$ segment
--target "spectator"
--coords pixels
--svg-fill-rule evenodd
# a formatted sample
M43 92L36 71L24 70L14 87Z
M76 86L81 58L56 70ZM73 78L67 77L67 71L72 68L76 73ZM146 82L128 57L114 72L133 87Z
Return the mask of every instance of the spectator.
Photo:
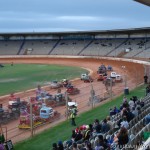
M73 140L76 136L75 130L72 130L72 134L71 137Z
M134 116L134 117L138 116L138 111L139 110L135 109L135 107L132 108L132 113Z
M64 149L62 141L58 141L58 150L64 150Z
M113 112L114 110L114 114L116 114L120 112L115 105Z
M126 118L128 114L126 113L128 113L126 108L123 108L121 112L121 116L126 116Z
M134 107L135 104L134 103L133 99L131 97L128 103L130 108Z
M126 115L125 117L124 115L123 120L120 124L120 127L124 127L124 128L128 129L129 125L129 124L127 120Z
M123 103L123 107L126 108L129 106L128 102L125 100Z
M112 136L108 134L106 137L107 143L110 147L113 142L113 138L110 137Z
M129 122L134 118L134 114L130 111L130 108L127 108L127 121Z
M119 148L123 148L124 145L128 143L129 140L128 135L127 129L123 127L121 127L121 128L118 134L117 134L115 138L116 138L115 142L116 140L119 146Z
M95 119L93 127L94 132L99 133L101 132L101 124L100 124L98 119Z
M144 84L147 84L148 78L147 74L145 74L144 77Z
M139 111L141 110L141 108L140 101L137 101L136 105L136 109ZM139 113L140 113L141 112L139 112Z
M146 97L150 92L150 85L149 85L147 86L146 87Z
M98 135L98 136L95 140L94 146L95 144L94 148L95 146L95 150L99 150L103 149L103 150L108 148L108 146L104 139L103 140L103 136L102 135Z
M76 136L74 140L76 142L81 140L83 136L81 133L80 129L76 134Z
M140 106L143 107L144 107L144 101L142 100L140 100Z
M127 97L125 95L123 98L123 104L126 100L127 102Z
M89 140L91 136L91 132L89 128L90 127L87 127L83 135L83 141Z
M77 147L77 143L74 142L72 145L72 150L78 150Z
M104 133L108 132L110 129L109 123L108 125L106 118L105 120L104 118L102 125L101 132Z
M123 108L123 104L124 103L120 104L120 112Z
M111 116L115 115L113 109L111 107L109 110L109 115Z
M93 125L91 124L89 124L89 128L92 134L93 130Z
M150 114L149 114L145 116L144 121L145 126L146 125L150 123Z
M66 140L66 144L69 148L70 147L75 139L77 134L76 134L75 130L72 130L72 132L71 139L67 141Z
M86 150L93 150L90 142L89 141L85 141L85 146Z
M138 115L141 114L141 110L140 107L136 107L137 111L138 111Z
M108 115L106 119L109 126L110 130L113 129L113 123L110 119L110 115L109 117Z
M57 144L55 143L53 143L52 146L52 150L58 150Z

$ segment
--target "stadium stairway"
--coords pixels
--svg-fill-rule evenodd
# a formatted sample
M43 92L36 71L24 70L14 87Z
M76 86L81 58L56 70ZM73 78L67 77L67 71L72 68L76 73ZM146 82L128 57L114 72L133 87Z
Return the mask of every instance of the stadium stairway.
M105 56L107 56L118 48L128 41L130 39L127 39L121 43L113 49L106 54Z
M89 42L81 51L76 54L79 55L91 44L92 44L93 40Z
M25 37L23 40L17 53L17 55L19 55L21 51L22 50L25 43Z
M52 54L51 53L59 43L61 40L59 39L52 48L49 52L48 55Z
M148 47L134 55L133 57L134 57L146 50L150 48L150 46Z

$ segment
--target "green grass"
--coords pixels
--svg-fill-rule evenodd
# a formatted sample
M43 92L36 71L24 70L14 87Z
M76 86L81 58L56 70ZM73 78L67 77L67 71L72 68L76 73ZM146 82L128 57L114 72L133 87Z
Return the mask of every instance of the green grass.
M60 124L45 131L40 134L36 135L31 139L26 140L15 145L15 150L30 150L28 149L35 150L41 150L39 149L47 150L51 149L51 146L53 142L57 142L60 140L64 141L65 140L70 138L71 134L71 130L74 129L70 124L70 122L69 121L65 121L61 123ZM85 124L88 124L93 122L96 118L100 120L104 119L108 114L109 116L109 108L115 106L120 106L121 103L124 95L122 95L102 105L97 107L94 109L81 114L76 118L76 122L78 126ZM141 86L129 92L131 93L128 96L127 94L128 99L133 96L137 96L139 98L145 97L145 86Z
M14 64L14 66L10 66L10 64L4 64L5 66L4 68L0 68L0 95L10 94L11 92L15 92L24 91L28 89L35 88L36 88L38 84L43 85L47 85L47 82L49 82L53 80L60 80L64 78L68 79L72 79L76 77L80 77L80 74L85 72L86 71L87 73L87 70L77 67L64 66L58 65L51 65L33 64Z

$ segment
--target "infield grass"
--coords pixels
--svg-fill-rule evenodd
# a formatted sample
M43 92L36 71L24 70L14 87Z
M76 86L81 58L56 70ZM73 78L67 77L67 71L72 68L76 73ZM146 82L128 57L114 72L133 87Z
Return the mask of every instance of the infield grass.
M60 140L64 141L65 140L69 140L71 136L71 131L75 128L71 126L69 121L65 121L61 123L60 124L45 131L40 134L36 135L31 139L26 140L15 145L15 150L51 150L52 148L52 143L57 142ZM76 118L76 122L78 126L85 124L93 123L93 122L96 118L100 120L104 119L108 114L109 116L109 108L112 107L116 106L119 107L123 99L124 94L102 105L97 107L94 109L81 114ZM145 87L144 85L139 87L134 90L130 91L130 94L126 96L128 99L133 96L137 96L139 98L145 97Z
M68 79L72 79L78 77L80 77L81 73L87 72L87 70L77 67L64 66L58 65L36 64L15 64L12 66L9 64L4 64L5 67L1 68L0 69L0 96L3 95L9 94L13 92L26 91L24 90L35 88L39 85L43 86L44 85L48 85L48 81L50 84L50 81L55 80L61 80L64 78Z

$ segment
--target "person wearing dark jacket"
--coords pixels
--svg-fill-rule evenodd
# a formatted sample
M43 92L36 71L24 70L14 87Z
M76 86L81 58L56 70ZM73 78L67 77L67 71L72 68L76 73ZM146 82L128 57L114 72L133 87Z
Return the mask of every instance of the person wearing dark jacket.
M148 78L148 76L146 75L144 75L144 83L147 84Z
M64 150L64 149L62 141L58 141L58 150Z
M52 150L58 150L57 144L55 143L53 143L52 146Z
M127 144L129 140L128 135L128 130L126 128L122 127L121 127L120 131L117 136L118 140L118 144L120 148L124 148L122 147Z

